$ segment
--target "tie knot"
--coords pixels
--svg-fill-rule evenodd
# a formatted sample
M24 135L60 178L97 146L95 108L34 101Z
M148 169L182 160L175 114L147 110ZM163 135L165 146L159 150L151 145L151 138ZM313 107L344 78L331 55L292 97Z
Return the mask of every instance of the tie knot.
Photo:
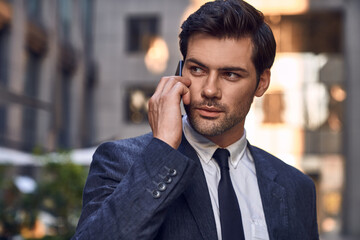
M217 162L221 169L229 169L228 158L230 154L228 150L227 149L219 148L218 148L213 155L213 157L216 161Z

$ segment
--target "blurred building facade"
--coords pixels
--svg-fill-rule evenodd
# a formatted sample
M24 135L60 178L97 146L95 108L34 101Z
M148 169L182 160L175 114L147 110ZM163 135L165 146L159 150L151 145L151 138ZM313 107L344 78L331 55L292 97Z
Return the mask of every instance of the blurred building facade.
M31 0L0 0L0 7L0 141L1 145L30 152L37 148L48 150L72 148L90 144L92 137L92 108L93 104L92 95L94 83L94 63L92 59L92 1L73 1L69 0L53 1Z
M0 0L0 145L28 151L38 147L48 150L93 146L107 140L131 137L150 131L147 121L147 101L152 94L161 76L174 74L177 62L181 57L178 47L178 36L180 24L187 14L202 4L205 0L133 0L129 1L109 0L104 1L88 0ZM359 0L288 0L284 9L284 1L249 1L263 11L273 30L278 44L278 53L272 72L272 85L265 97L255 101L247 121L248 138L253 143L278 156L312 176L317 185L320 229L324 235L343 232L345 236L360 237L360 209L357 205L360 201L360 191L356 186L360 169L357 159L360 154L359 141L359 93L359 45Z

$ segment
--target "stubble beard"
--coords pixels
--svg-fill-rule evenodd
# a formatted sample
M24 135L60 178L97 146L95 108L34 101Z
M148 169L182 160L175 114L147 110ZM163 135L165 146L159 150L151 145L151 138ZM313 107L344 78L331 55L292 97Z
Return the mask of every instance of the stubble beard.
M189 122L193 129L200 134L206 137L211 137L218 136L230 130L235 126L244 121L248 112L253 101L253 97L249 97L245 102L237 104L232 112L229 111L229 107L225 105L221 104L216 101L211 99L200 102L195 102L184 106L189 120ZM195 113L197 107L201 107L202 106L213 106L220 109L225 113L221 117L213 119L214 118L205 118Z

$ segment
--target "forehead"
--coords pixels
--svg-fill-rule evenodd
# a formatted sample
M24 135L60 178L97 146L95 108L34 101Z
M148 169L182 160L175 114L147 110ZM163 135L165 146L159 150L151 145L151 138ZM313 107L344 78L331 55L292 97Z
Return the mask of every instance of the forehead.
M194 58L209 66L218 67L230 66L246 68L250 70L254 67L252 60L253 46L252 41L250 37L245 37L237 39L233 38L219 38L205 34L195 34L189 38L186 58Z

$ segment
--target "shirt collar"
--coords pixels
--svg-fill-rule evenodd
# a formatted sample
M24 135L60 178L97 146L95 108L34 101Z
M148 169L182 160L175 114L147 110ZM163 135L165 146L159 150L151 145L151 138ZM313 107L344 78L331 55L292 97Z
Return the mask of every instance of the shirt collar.
M207 164L209 164L210 160L211 160L214 153L219 146L209 140L194 130L190 124L187 115L184 115L182 120L183 126L183 131L186 138L190 144L195 150L198 154L199 158ZM230 153L230 161L231 165L235 168L237 167L245 152L247 144L246 137L246 133L245 130L243 136L237 141L226 148Z

